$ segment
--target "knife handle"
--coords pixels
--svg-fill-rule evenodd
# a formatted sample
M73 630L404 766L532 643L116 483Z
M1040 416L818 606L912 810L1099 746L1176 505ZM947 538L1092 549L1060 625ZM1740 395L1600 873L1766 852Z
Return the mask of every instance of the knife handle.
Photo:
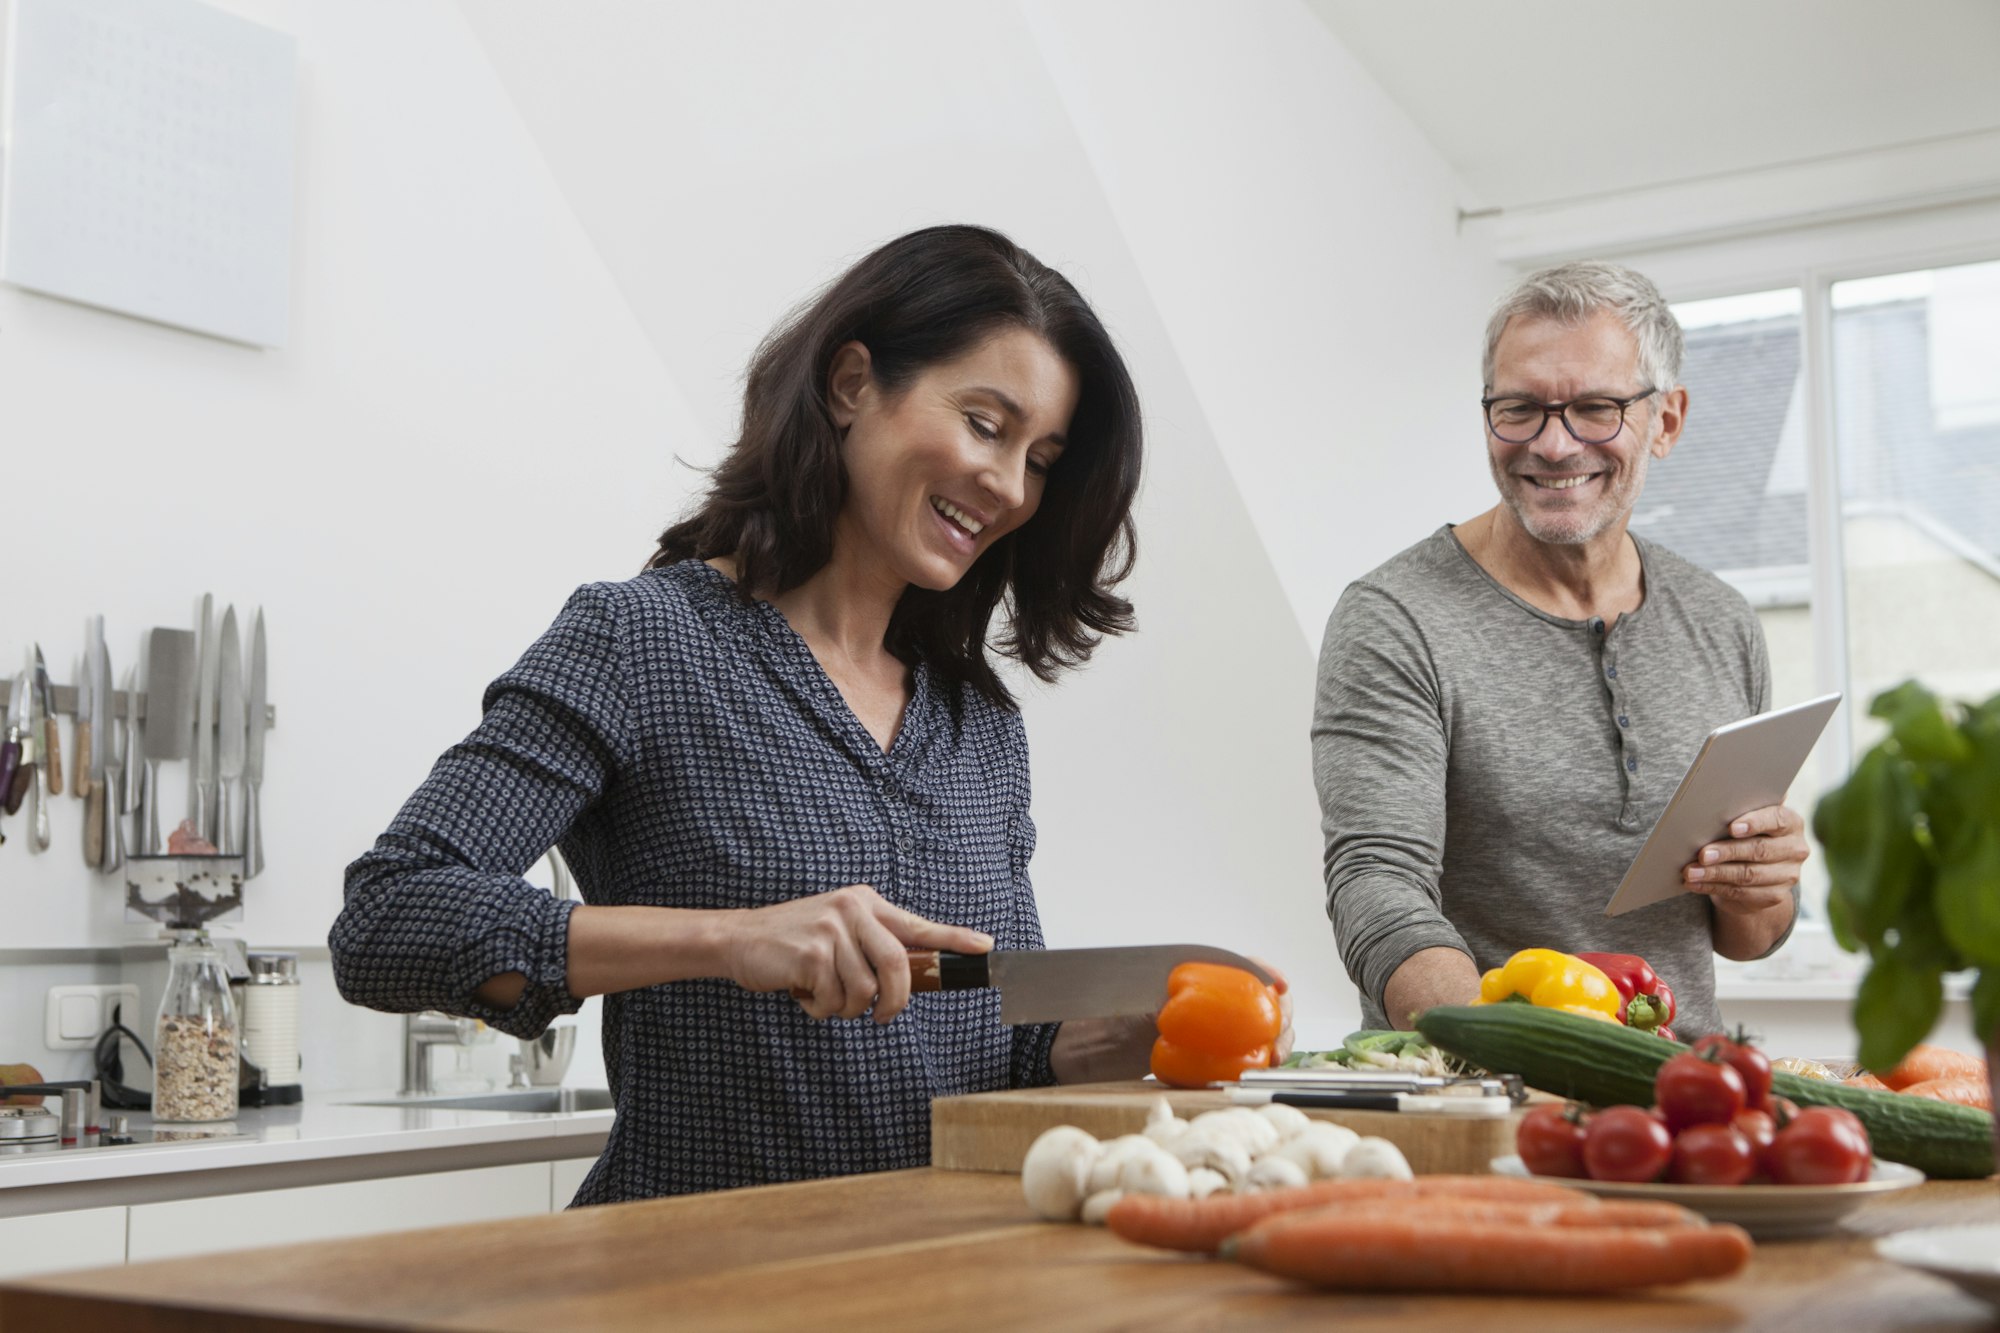
M907 951L911 973L911 992L918 993L987 988L991 984L988 964L989 954L962 954L943 951L911 949Z
M142 855L156 855L161 849L157 795L158 761L149 757L144 763L141 781L139 808L135 823L135 834Z
M63 784L60 763L60 733L57 718L51 715L45 718L46 759L43 768L47 782L47 793L51 795L61 794Z
M123 868L126 856L123 823L119 809L123 775L119 765L108 765L107 773L106 795L103 805L103 857L99 864L105 872L116 872Z
M18 810L19 798L15 793L15 777L19 769L22 748L17 733L12 733L4 743L0 743L0 809L4 809L5 814L12 815Z
M243 879L248 880L256 877L265 866L261 842L260 797L261 781L250 781L245 784L244 868Z
M84 839L84 856L86 865L94 869L102 863L104 846L102 816L102 805L105 788L103 782L85 780L79 772L78 780L73 786L78 789L75 793L85 800ZM86 723L79 730L87 728Z
M75 762L73 772L75 780L71 785L72 794L79 799L89 799L91 784L87 777L92 733L92 724L86 716L78 720L73 729L75 745Z

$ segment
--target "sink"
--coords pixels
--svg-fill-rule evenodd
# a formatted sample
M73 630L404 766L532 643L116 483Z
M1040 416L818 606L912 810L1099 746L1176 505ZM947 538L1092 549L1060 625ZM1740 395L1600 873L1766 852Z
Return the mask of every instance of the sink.
M544 1087L540 1088L512 1089L465 1095L413 1095L382 1100L345 1103L355 1105L511 1112L519 1114L555 1114L613 1109L613 1100L607 1088Z

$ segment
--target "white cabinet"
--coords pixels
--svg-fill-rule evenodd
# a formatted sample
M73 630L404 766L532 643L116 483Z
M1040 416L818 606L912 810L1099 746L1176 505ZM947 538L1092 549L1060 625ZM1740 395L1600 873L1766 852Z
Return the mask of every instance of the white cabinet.
M598 1160L594 1156L576 1159L555 1161L551 1163L550 1212L561 1212L567 1208L588 1173Z
M124 1257L135 1262L197 1253L345 1237L549 1213L552 1177L549 1163L523 1164L135 1205L130 1208L129 1244Z
M70 1269L118 1264L125 1261L127 1208L107 1207L32 1216L0 1219L0 1280Z

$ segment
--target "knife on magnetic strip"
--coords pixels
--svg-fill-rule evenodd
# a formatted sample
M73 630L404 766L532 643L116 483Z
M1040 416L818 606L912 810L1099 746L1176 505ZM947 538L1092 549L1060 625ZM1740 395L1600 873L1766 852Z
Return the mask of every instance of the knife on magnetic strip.
M261 837L260 792L263 775L267 701L266 672L266 643L264 617L260 606L256 614L252 631L249 668L248 733L244 767L245 797L244 851L245 861L243 876L246 881L257 876L264 867Z
M1151 946L1003 951L977 955L909 949L913 993L992 988L1001 992L1001 1022L1011 1024L1055 1022L1083 1018L1156 1014L1166 1000L1169 974L1185 962L1205 962L1241 968L1268 984L1274 980L1267 970L1253 961L1228 950L1194 943Z
M217 834L215 840L218 851L227 856L240 853L236 816L236 792L244 769L245 747L242 661L236 617L233 605L225 610L220 637L220 697L218 724L220 782L215 815Z
M201 602L199 632L196 641L198 664L195 680L194 707L193 758L188 787L188 816L199 836L213 843L215 839L214 818L216 773L215 764L215 730L219 668L212 594L204 593Z

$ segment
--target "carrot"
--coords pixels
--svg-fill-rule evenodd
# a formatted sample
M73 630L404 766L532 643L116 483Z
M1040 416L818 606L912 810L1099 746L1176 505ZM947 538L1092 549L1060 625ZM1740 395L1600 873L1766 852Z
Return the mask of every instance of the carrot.
M1843 1080L1846 1085L1878 1091L1893 1091L1881 1079L1869 1072L1863 1071Z
M1571 1203L1591 1198L1582 1191L1546 1183L1499 1176L1432 1175L1410 1180L1333 1180L1250 1195L1213 1195L1201 1200L1128 1195L1113 1206L1107 1217L1108 1228L1123 1239L1162 1248L1192 1252L1214 1252L1222 1241L1266 1217L1293 1210L1369 1200L1425 1198L1444 1195L1515 1202Z
M1914 1084L1946 1078L1965 1077L1986 1078L1985 1063L1977 1057L1929 1044L1918 1044L1896 1068L1881 1076L1891 1090L1906 1091Z
M1977 1077L1958 1076L1935 1078L1906 1086L1901 1090L1904 1095L1927 1098L1970 1106L1989 1111L1993 1109L1991 1087L1983 1073Z
M1678 1205L1653 1201L1599 1200L1592 1197L1573 1202L1495 1200L1451 1195L1439 1195L1415 1199L1372 1199L1315 1206L1272 1216L1301 1217L1332 1212L1346 1217L1369 1216L1407 1220L1414 1217L1529 1226L1650 1228L1707 1225L1699 1214Z
M1351 1215L1332 1210L1273 1216L1230 1241L1224 1256L1265 1272L1339 1289L1515 1292L1603 1292L1728 1276L1742 1269L1753 1250L1748 1234L1733 1225L1663 1228L1625 1227L1526 1227L1470 1221L1455 1217Z

